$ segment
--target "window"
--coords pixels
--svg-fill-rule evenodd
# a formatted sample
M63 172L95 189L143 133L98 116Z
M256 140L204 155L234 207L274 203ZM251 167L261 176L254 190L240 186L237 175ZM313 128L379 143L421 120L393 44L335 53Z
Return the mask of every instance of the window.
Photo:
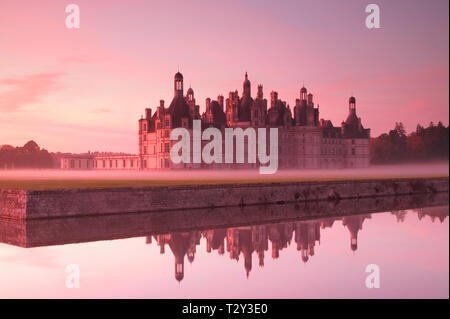
M167 118L165 121L165 126L168 127L170 126L170 122Z
M164 146L164 152L169 153L170 151L170 144L169 143L165 143Z
M355 150L356 149L352 148L352 155L355 155Z
M164 161L165 167L169 167L170 166L169 161L170 160L166 158Z
M143 148L143 154L147 154L147 148L145 145Z
M126 160L123 160L123 164L122 162L124 169L126 166Z
M148 136L144 135L143 138L144 141L146 141L146 137Z
M106 162L104 159L102 162L102 167L105 168L106 166Z
M165 130L164 133L164 137L169 138L170 137L169 130Z
M144 160L143 163L143 167L146 168L146 160Z
M134 163L134 162L131 158L130 163L130 167L133 167Z

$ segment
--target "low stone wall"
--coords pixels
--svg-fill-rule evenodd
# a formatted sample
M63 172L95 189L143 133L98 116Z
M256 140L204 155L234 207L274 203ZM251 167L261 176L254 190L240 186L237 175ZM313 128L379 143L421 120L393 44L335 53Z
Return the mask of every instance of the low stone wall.
M0 190L0 217L24 219L62 217L159 211L241 206L266 204L328 200L334 201L345 199L386 196L407 195L443 192L448 192L448 177L442 178L431 178L331 181L311 182L269 183L210 185L127 188L96 188L61 190L20 191L6 190Z

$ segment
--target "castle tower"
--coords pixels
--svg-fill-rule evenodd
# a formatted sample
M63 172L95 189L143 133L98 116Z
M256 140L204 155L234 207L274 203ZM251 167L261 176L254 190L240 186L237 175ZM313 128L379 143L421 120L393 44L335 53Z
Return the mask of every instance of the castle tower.
M349 111L356 112L356 100L354 96L351 96L349 99Z
M183 75L179 72L177 72L174 77L174 96L183 96Z
M307 89L304 87L302 87L300 91L300 100L302 104L305 103L306 105L307 97Z
M263 99L263 85L259 84L261 85L258 85L258 87L257 98L261 100Z
M193 102L195 104L194 92L192 88L190 87L187 92L187 99L188 103L191 102Z
M245 75L245 79L243 83L243 96L250 97L251 95L251 84L249 80L248 79L248 75L246 71Z
M189 107L189 112L192 119L196 119L198 116L198 110L197 112L198 107L196 104L196 102L194 92L192 88L191 87L187 90L186 101Z

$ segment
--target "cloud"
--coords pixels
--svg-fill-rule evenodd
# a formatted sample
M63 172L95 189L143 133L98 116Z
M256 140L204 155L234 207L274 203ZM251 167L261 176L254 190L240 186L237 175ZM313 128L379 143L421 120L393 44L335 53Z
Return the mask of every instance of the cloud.
M4 91L0 92L0 110L8 112L20 110L26 105L40 101L40 99L54 91L61 89L58 80L64 74L56 72L57 73L43 73L33 74L17 78L0 78L0 88L8 88Z

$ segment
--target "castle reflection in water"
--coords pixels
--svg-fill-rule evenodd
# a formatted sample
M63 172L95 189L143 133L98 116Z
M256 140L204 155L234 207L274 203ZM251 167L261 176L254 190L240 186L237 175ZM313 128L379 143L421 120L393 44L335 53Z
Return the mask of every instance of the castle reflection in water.
M279 252L289 246L293 242L299 252L299 259L305 263L315 255L315 247L320 244L321 229L330 228L340 222L349 231L349 245L351 250L356 251L358 247L358 234L363 229L363 225L366 220L371 218L371 214L363 214L350 216L302 221L297 221L272 224L212 229L204 231L174 232L167 234L147 236L147 244L152 243L152 236L160 248L160 253L164 255L167 244L175 258L175 279L181 281L184 277L184 262L186 257L191 264L194 260L196 251L202 237L206 239L206 252L211 253L214 249L221 255L228 254L230 259L239 260L241 255L244 260L245 271L248 278L253 266L252 261L253 252L257 255L260 267L264 266L265 251L269 251L269 241L271 245L271 256L274 260L279 257ZM449 214L448 206L444 207L433 207L409 211L417 213L418 219L421 220L428 215L434 223L436 219L442 223ZM400 210L391 212L399 223L404 221L407 211Z

